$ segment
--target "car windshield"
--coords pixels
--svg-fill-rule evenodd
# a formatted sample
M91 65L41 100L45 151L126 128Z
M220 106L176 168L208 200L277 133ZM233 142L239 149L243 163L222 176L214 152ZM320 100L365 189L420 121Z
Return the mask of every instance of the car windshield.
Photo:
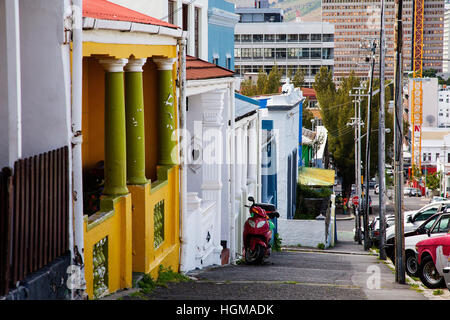
M422 227L428 231L433 225L438 217L438 215L435 215L422 225Z
M446 215L444 216L442 216L442 217L438 223L437 223L432 232L433 233L445 233L449 231L449 228L450 216Z
M418 212L415 216L413 220L414 221L424 221L426 220L434 214L436 213L438 208L434 207L435 208L430 208L423 211Z

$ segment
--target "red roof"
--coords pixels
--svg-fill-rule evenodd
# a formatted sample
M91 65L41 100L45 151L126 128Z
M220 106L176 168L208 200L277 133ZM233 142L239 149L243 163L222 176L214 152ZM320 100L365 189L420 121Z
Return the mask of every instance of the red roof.
M191 56L186 56L186 80L197 80L217 78L228 77L232 77L235 73L231 70L224 68L208 62Z
M316 93L314 89L312 88L302 87L301 90L302 92L304 97L315 98L316 98Z
M83 17L86 17L98 19L120 21L132 22L146 24L161 26L172 28L179 28L176 26L166 22L146 15L132 10L122 6L112 3L106 0L83 0Z

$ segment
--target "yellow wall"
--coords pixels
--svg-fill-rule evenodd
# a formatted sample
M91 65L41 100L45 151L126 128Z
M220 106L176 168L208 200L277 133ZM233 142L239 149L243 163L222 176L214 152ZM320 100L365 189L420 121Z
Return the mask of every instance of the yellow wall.
M175 166L172 167L158 167L159 179L151 184L140 186L127 186L132 194L133 210L133 272L139 272L150 273L155 280L158 275L159 265L163 264L166 268L170 266L174 271L178 271L179 267L179 252L180 248L179 237L179 194L178 189L179 167ZM154 248L154 206L163 199L164 201L165 210L164 219L164 240L158 248Z
M94 245L107 236L108 240L108 284L109 292L114 292L122 288L130 288L132 284L132 228L131 205L131 195L128 195L119 197L102 199L102 205L111 209L105 212L100 212L88 218L85 215L84 228L84 243L85 275L87 292L90 298L93 298L93 273L94 269L93 260L93 251Z
M121 45L117 44L104 44L87 42L83 44L83 97L82 124L83 142L82 147L83 169L91 168L99 161L104 160L104 92L104 69L97 61L107 56L118 58L142 58L147 57L148 61L144 68L144 97L146 144L146 175L153 182L143 186L129 186L130 195L112 199L104 198L101 202L102 210L89 218L85 217L84 237L85 241L85 275L87 283L87 293L92 299L93 295L93 248L95 244L108 235L108 255L109 293L131 286L132 270L150 273L156 279L160 263L178 272L179 266L179 196L178 183L179 175L178 166L157 169L158 150L157 139L157 73L156 66L151 60L152 56L176 58L176 46ZM165 240L158 249L153 249L153 206L162 199L165 199ZM174 72L174 91L175 85L176 69ZM175 103L175 113L177 108Z
M98 59L91 57L83 58L83 96L82 119L82 127L83 137L82 150L83 168L91 168L99 161L104 160L104 110L105 100L104 96L105 92L105 73L103 67L98 63Z

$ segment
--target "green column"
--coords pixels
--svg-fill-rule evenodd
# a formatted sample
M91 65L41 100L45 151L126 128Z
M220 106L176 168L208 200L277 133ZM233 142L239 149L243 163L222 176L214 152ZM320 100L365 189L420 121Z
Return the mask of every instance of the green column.
M125 69L125 85L126 121L127 165L127 180L128 184L137 185L144 184L148 182L145 175L145 134L144 111L143 82L142 67L145 63L147 59L131 59Z
M158 126L158 165L172 165L177 163L176 144L176 139L172 141L172 136L174 133L176 128L175 109L174 107L175 103L175 99L173 87L173 78L172 73L173 65L176 59L152 59L157 64L158 70Z
M115 60L112 59L108 60L101 60L100 62L104 67L106 71L105 76L105 179L103 195L120 195L127 194L128 190L126 184L126 139L125 116L124 76L123 71L123 66L127 63L127 59L121 59Z

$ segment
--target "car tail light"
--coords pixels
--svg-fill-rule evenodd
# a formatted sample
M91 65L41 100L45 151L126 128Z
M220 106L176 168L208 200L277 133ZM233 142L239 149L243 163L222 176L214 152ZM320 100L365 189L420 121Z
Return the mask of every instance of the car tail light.
M380 234L380 232L379 231L375 231L374 234L375 236L379 236Z

